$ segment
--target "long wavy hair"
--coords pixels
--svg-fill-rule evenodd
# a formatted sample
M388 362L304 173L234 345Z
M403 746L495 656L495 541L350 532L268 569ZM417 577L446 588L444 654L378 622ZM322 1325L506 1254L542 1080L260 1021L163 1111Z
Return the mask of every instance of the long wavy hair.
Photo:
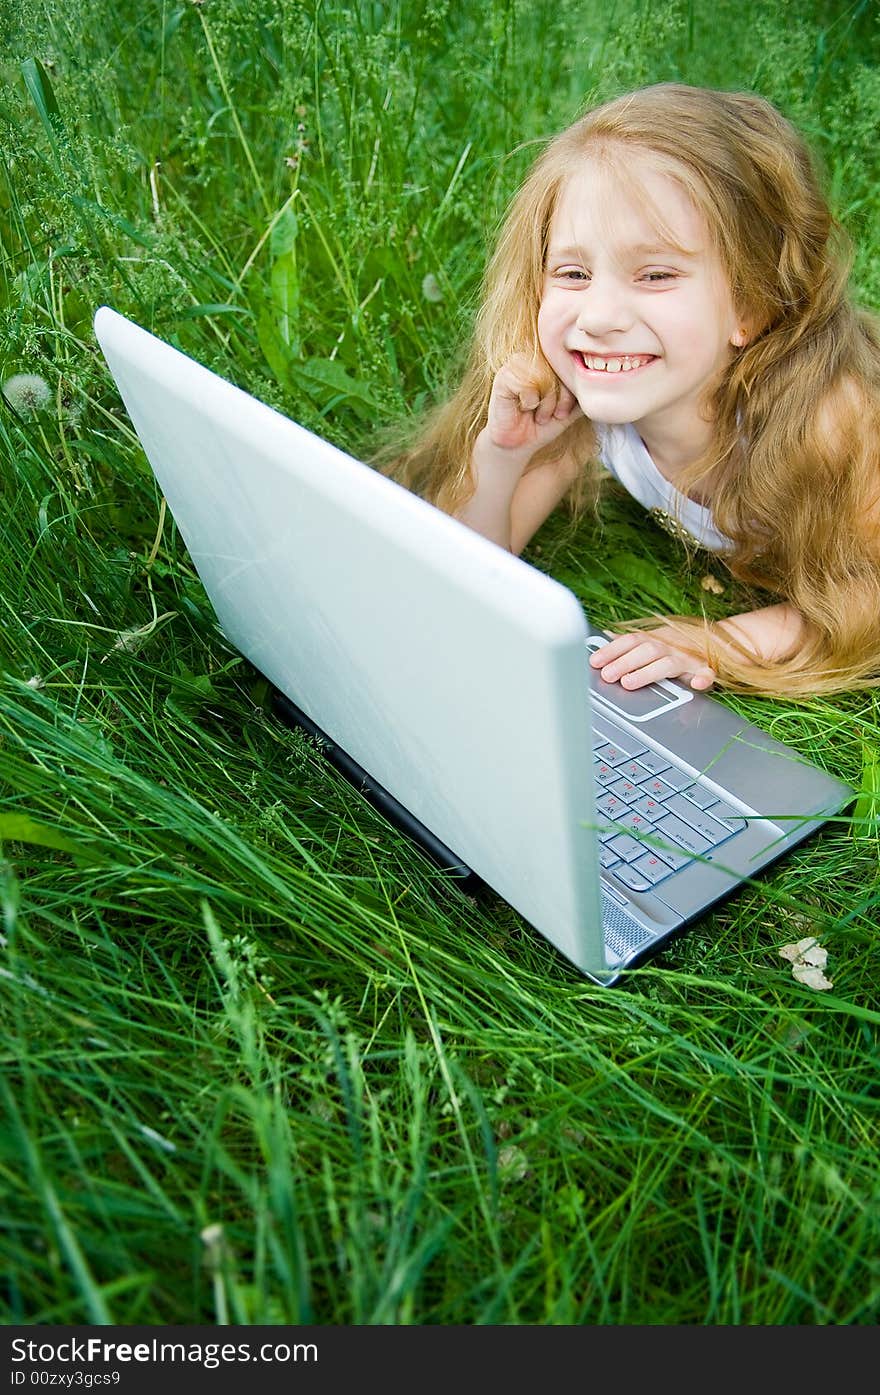
M386 468L396 479L451 513L474 491L470 465L474 441L485 423L493 377L513 353L531 354L540 377L553 378L540 347L537 326L550 224L563 184L588 159L597 159L632 193L642 156L680 183L702 216L749 338L711 388L706 406L714 425L713 449L676 481L685 492L709 481L714 522L733 544L722 558L737 581L792 602L807 620L806 634L792 655L758 666L747 652L696 617L663 617L686 647L707 658L725 686L774 695L827 693L880 684L880 323L849 296L850 246L828 205L810 151L799 133L769 102L757 96L662 83L619 97L587 113L545 146L511 204L485 275L481 303L463 374L455 393L421 423L414 437ZM545 451L546 458L568 456L584 465L568 501L577 511L599 475L592 424L581 417ZM657 625L657 616L635 620L633 625Z

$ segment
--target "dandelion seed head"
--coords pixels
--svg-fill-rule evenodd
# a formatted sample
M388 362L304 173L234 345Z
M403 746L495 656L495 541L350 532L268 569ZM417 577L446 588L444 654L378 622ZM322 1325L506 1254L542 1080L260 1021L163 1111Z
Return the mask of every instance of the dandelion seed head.
M497 1155L498 1170L503 1180L516 1181L523 1180L530 1172L527 1155L523 1150L515 1145L510 1144L500 1149Z
M2 386L3 395L10 406L21 415L31 416L48 407L52 397L51 389L45 379L35 374L16 374L5 381Z
M435 303L440 303L443 299L443 292L439 284L437 279L433 273L429 273L423 278L421 288L424 298L430 302Z

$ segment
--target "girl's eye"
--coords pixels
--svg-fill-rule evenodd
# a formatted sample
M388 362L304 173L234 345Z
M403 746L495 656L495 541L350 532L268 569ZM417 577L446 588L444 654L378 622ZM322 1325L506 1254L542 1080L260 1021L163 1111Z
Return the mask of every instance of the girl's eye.
M676 279L676 273L669 271L665 271L658 270L644 273L643 280L652 283L659 283Z
M564 281L579 282L588 280L588 275L582 268L572 267L563 267L554 271L554 277L558 280Z

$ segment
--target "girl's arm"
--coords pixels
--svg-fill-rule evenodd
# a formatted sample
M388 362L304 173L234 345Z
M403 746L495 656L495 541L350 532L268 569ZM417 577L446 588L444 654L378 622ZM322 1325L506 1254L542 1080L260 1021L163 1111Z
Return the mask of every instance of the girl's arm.
M518 554L561 500L577 476L577 465L566 457L532 466L532 458L561 434L581 413L573 395L555 378L548 384L539 379L535 364L524 356L516 356L497 373L491 391L487 422L476 441L471 462L475 488L471 497L455 512L458 519L498 544Z
M717 677L709 664L682 650L682 633L660 628L618 636L590 658L591 666L601 669L604 680L621 682L627 688L641 687L664 676L678 678L696 689L708 689ZM711 626L712 638L723 645L725 639L733 639L753 654L756 666L783 661L792 656L807 637L808 625L800 611L790 603L780 603L720 620ZM815 427L827 454L840 458L847 447L847 430L851 429L855 414L870 421L872 412L860 385L849 377L827 395L818 412ZM877 502L858 521L875 551L880 551L880 493ZM860 600L853 595L851 605L860 606Z
M715 682L716 674L708 665L682 649L680 635L661 626L654 630L634 632L618 636L591 656L591 666L600 669L602 678L608 682L620 681L625 688L638 688L665 678L678 678L697 690L707 690ZM721 643L727 638L732 638L753 654L756 664L776 662L790 655L803 637L806 623L800 612L788 602L770 606L733 616L714 623L711 628Z
M472 459L472 470L475 482L475 493L454 514L458 519L506 549L519 554L540 526L561 501L576 478L578 470L567 458L534 467L529 466L530 455L520 460L516 454L494 447L484 431L476 442Z

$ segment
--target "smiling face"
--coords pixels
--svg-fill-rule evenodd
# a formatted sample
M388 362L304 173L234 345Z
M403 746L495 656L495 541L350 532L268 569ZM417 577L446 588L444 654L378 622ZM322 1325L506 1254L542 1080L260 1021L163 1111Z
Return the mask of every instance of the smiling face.
M719 258L711 245L705 222L683 187L670 175L650 166L648 156L617 149L612 158L627 162L625 184L601 161L589 160L563 187L551 222L538 327L541 349L557 376L573 393L587 418L605 424L633 423L660 467L670 474L706 450L712 433L705 409L705 396L744 339Z

